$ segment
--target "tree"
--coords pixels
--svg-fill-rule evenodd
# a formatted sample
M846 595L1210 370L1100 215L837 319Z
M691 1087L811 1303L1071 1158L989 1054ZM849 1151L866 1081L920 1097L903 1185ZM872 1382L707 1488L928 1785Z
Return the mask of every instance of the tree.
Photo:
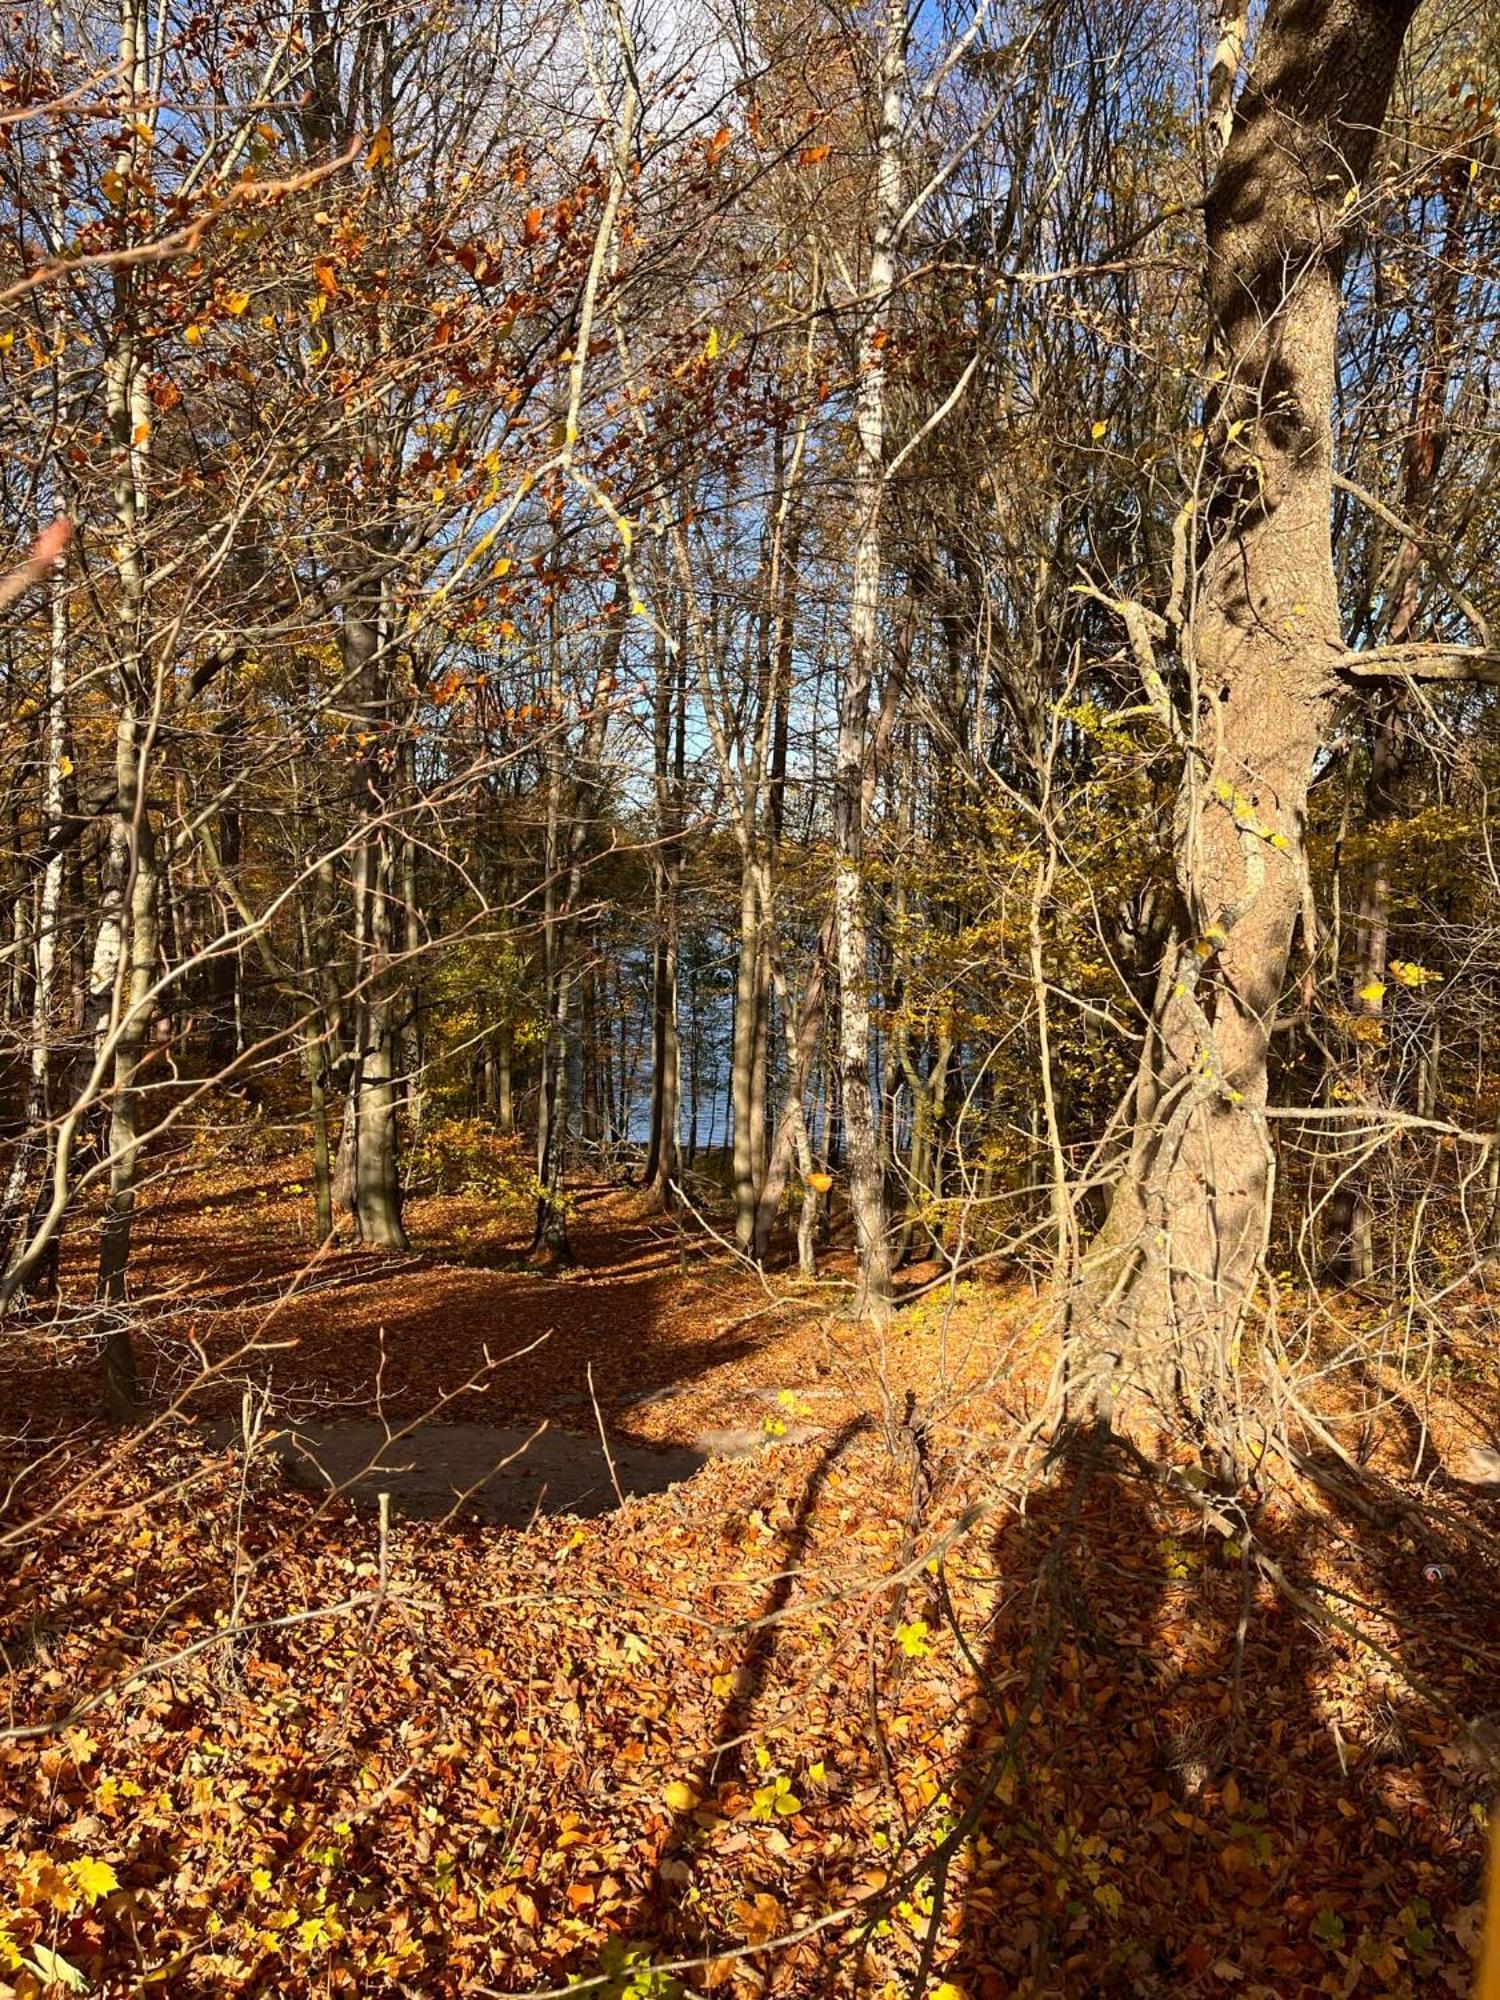
M1172 706L1147 645L1142 677L1183 757L1174 833L1177 901L1133 1094L1131 1148L1105 1225L1086 1256L1084 1318L1072 1379L1078 1409L1108 1417L1122 1397L1142 1389L1163 1409L1215 1425L1234 1407L1238 1341L1267 1245L1275 1165L1266 1120L1269 1051L1294 934L1308 900L1307 798L1317 759L1348 681L1330 530L1340 282L1415 0L1277 0L1268 10L1206 203L1204 277L1211 338L1206 501L1186 592L1155 625L1156 640L1180 636L1186 700Z

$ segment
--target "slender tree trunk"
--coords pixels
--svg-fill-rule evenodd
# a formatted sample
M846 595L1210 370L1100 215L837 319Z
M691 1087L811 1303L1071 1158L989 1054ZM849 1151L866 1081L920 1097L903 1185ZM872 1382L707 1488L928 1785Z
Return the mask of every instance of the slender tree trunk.
M804 1275L814 1275L810 1222L816 1210L817 1191L808 1178L815 1166L805 1104L825 1021L829 959L833 948L833 918L831 914L821 931L795 1022L789 1009L783 1008L787 1048L787 1090L775 1132L757 1210L754 1253L761 1261L768 1255L773 1232L794 1159L798 1161L804 1178L803 1217L808 1227L799 1230L799 1267Z
M124 987L122 1017L115 1044L112 1101L109 1135L109 1181L100 1241L99 1295L106 1304L117 1305L124 1300L135 1200L135 1184L141 1138L141 1106L137 1075L150 1028L149 989L155 972L159 894L157 856L149 819L143 809L139 818L131 885L128 969Z
M576 959L577 913L587 843L602 794L604 749L629 601L623 578L614 592L602 641L600 664L588 706L577 761L578 773L564 836L562 800L564 743L557 734L549 759L544 918L544 988L548 1001L548 1025L543 1047L543 1081L538 1120L538 1205L532 1249L553 1262L570 1260L564 1194L571 1101L570 1022L573 989L580 979ZM554 636L551 684L553 713L559 722L563 712L560 651Z
M883 550L884 452L887 388L885 350L896 270L895 253L903 184L900 150L908 20L905 0L888 0L882 14L874 229L866 288L872 303L862 330L861 364L856 395L857 448L853 486L855 537L847 659L841 695L834 798L836 954L839 978L839 1063L844 1141L858 1265L857 1312L883 1327L891 1315L891 1287L879 1121L871 1074L870 964L864 873L864 787L870 699L880 648L879 615Z
M581 1008L580 1033L580 1130L585 1143L598 1144L604 1136L604 1123L601 1115L602 1089L599 1035L598 968L591 963L580 978Z
M413 1140L421 1134L427 1113L425 1015L421 975L422 923L417 842L405 834L400 841L401 867L401 930L406 1008L398 1039L401 1080L400 1096L406 1113L408 1134ZM415 802L416 779L410 745L405 760L405 790L409 802Z
M117 629L120 706L116 729L116 798L91 996L95 1012L91 1037L99 1059L114 1037L108 1136L108 1189L100 1242L97 1295L112 1311L103 1347L104 1399L108 1415L128 1421L138 1405L136 1358L123 1314L141 1136L137 1070L149 1030L149 990L155 973L158 905L157 860L147 792L151 743L143 651L147 617L146 557L142 544L148 501L148 460L151 408L137 341L138 292L130 272L115 276L113 342L106 369L106 412L114 460L114 500L119 539ZM128 133L116 165L127 173L133 171L144 125L140 113L150 120L147 18L140 0L124 0L120 17L120 69Z
M495 1102L493 1107L498 1131L503 1136L513 1136L515 1129L513 1062L514 1036L514 1024L507 1015L495 1032Z
M1474 183L1463 157L1448 163L1442 189L1447 212L1432 301L1424 365L1418 383L1402 481L1402 516L1411 532L1402 537L1387 594L1391 607L1384 634L1387 645L1402 645L1414 637L1421 607L1422 542L1431 524L1449 429L1447 402L1461 346L1457 338L1465 232ZM1381 1062L1391 919L1391 860L1382 836L1401 815L1400 787L1411 744L1410 696L1398 687L1379 696L1365 789L1362 828L1376 842L1362 881L1354 924L1355 946L1351 1010L1357 1020L1382 1024L1353 1045L1361 1096L1375 1114L1385 1094ZM1328 1275L1356 1284L1373 1274L1374 1248L1367 1168L1354 1162L1340 1175L1327 1204Z
M48 688L43 775L43 828L49 855L41 881L37 904L28 1085L24 1131L5 1191L0 1266L10 1268L17 1230L32 1180L41 1169L31 1205L31 1223L21 1246L23 1253L45 1209L55 1160L55 1135L52 1123L52 1062L59 933L62 917L64 859L59 838L65 810L64 762L68 739L67 700L68 686L69 624L65 558L59 558L51 577ZM41 1289L55 1279L55 1238L51 1239L51 1263L33 1273L32 1290Z
M229 1068L239 1050L239 1000L242 971L242 948L238 942L215 953L206 964L209 1020L205 1061L211 1075ZM243 757L242 724L232 709L222 717L215 730L218 747L218 778L223 797L218 816L217 855L225 872L232 875L240 866L242 855L242 816L237 789ZM223 930L234 926L231 906L222 906Z
M756 1122L754 1102L759 992L757 975L760 950L759 908L752 854L742 855L739 932L731 1048L732 1166L736 1242L747 1249L753 1239L757 1184L755 1150Z
M364 746L356 766L355 806L364 828L352 859L352 894L355 944L355 991L352 1009L353 1051L334 1193L351 1215L360 1241L373 1247L402 1250L409 1247L401 1211L395 1060L399 981L393 963L396 934L394 841L387 757L391 720L389 629L382 585L374 582L346 606L341 637L343 662L350 689L349 712Z
M41 826L48 856L37 895L25 1129L16 1154L0 1214L0 1269L10 1272L17 1249L24 1256L46 1213L57 1158L52 1099L53 1041L59 941L63 912L64 856L61 836L68 799L68 681L70 628L66 552L53 565L48 585L49 621L47 701L43 724ZM50 127L46 147L47 203L52 246L60 246L67 236L60 130ZM35 1292L55 1289L58 1245L55 1233L48 1233L45 1252L32 1268L30 1283ZM65 36L61 8L55 0L48 8L48 46L54 75L61 75L65 59ZM55 356L52 394L59 405L62 399L61 367L67 344L65 314L60 302L52 316L52 343ZM55 467L51 479L52 518L66 512L64 490ZM37 1176L24 1236L18 1247L17 1232L33 1175Z

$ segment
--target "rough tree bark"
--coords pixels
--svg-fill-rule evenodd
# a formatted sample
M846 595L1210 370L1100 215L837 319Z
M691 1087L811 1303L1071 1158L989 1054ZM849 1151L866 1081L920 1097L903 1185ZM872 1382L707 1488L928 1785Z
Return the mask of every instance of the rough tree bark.
M1414 0L1272 0L1206 203L1206 284L1214 386L1208 424L1212 492L1196 596L1180 633L1195 707L1185 720L1169 714L1161 681L1148 671L1149 692L1183 741L1183 775L1174 824L1178 912L1162 965L1134 1094L1132 1146L1106 1222L1085 1258L1081 1320L1073 1345L1072 1407L1107 1421L1122 1396L1143 1389L1161 1409L1205 1425L1229 1402L1239 1340L1267 1239L1274 1170L1265 1117L1269 1038L1306 889L1306 796L1340 694L1344 648L1331 549L1332 431L1340 293L1346 241L1388 102Z
M378 575L360 593L350 593L340 634L348 719L355 739L354 808L363 832L351 856L356 982L352 1008L353 1047L334 1196L351 1214L361 1243L403 1251L409 1244L402 1217L397 1118L395 1051L399 980L395 968L395 830L391 823L393 692L386 596Z

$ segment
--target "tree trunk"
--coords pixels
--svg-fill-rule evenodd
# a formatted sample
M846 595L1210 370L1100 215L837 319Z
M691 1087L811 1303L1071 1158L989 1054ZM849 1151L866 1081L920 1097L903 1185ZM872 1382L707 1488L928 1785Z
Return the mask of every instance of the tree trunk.
M886 0L881 32L874 230L866 286L872 303L862 330L861 365L856 393L857 448L853 484L855 539L846 666L841 694L834 799L836 952L839 980L839 1062L843 1128L858 1269L856 1311L880 1327L890 1319L891 1287L880 1132L871 1075L870 969L863 867L865 774L870 694L879 654L879 615L883 549L884 455L887 389L885 351L894 281L902 185L900 146L908 21L905 0Z
M623 578L614 591L602 640L599 668L588 703L577 761L578 773L565 823L562 802L564 742L559 729L563 708L560 646L553 635L551 689L556 733L549 756L543 944L547 1023L543 1046L537 1153L538 1199L532 1249L550 1262L570 1260L564 1194L572 1087L569 1041L572 992L579 979L576 952L578 902L586 849L603 789L603 755L629 601Z
M1160 974L1134 1093L1132 1147L1105 1225L1085 1258L1084 1325L1074 1347L1070 1402L1081 1414L1108 1419L1121 1397L1142 1388L1160 1409L1204 1425L1232 1402L1240 1336L1267 1242L1274 1170L1265 1114L1268 1044L1306 886L1306 799L1338 695L1343 643L1331 548L1331 430L1345 227L1373 154L1414 0L1272 0L1206 206L1207 293L1216 384L1207 422L1213 487L1198 592L1184 637L1198 692L1174 822L1178 911Z
M238 942L214 952L205 967L209 1018L205 1062L211 1076L229 1068L240 1050L239 1002L242 973L242 947ZM217 854L223 870L232 877L241 864L243 831L238 789L244 760L243 726L241 719L230 709L214 728L218 747L218 776L222 799L218 817ZM222 930L233 929L236 915L227 901L221 905Z
M502 1136L513 1136L515 1129L513 1064L514 1023L508 1016L500 1024L494 1035L494 1054L495 1098L493 1108L497 1129Z
M29 1185L38 1167L42 1170L31 1204L31 1222L19 1247L23 1256L45 1212L57 1147L52 1121L52 1047L58 956L58 938L62 915L64 858L59 838L65 810L65 761L68 739L67 695L69 644L69 621L65 556L54 567L50 584L50 630L43 788L43 825L48 854L37 903L29 1073L24 1132L5 1191L0 1266L9 1269ZM51 1263L32 1278L55 1282L55 1237Z
M747 1250L753 1238L758 1185L755 1139L757 1124L755 1102L759 990L758 971L761 948L758 900L753 850L742 855L739 932L731 1052L732 1164L736 1243Z
M1385 644L1398 646L1414 638L1421 607L1422 546L1435 511L1438 480L1449 436L1449 393L1461 349L1458 322L1464 266L1464 238L1474 183L1464 156L1449 162L1442 179L1446 218L1432 301L1426 355L1417 389L1402 478L1402 517L1411 533L1403 534L1386 594L1392 607L1385 628ZM1379 843L1364 874L1355 922L1356 950L1351 1008L1357 1019L1383 1021L1390 934L1390 859ZM1399 687L1380 695L1364 796L1363 831L1378 836L1401 815L1400 785L1411 746L1410 696ZM1355 1161L1339 1176L1327 1203L1328 1275L1347 1283L1360 1283L1372 1276L1374 1249L1365 1162ZM1382 1028L1367 1040L1357 1040L1353 1050L1362 1099L1375 1111L1385 1095L1380 1057L1385 1045Z
M353 901L356 986L353 1009L353 1056L335 1189L353 1218L359 1241L374 1247L405 1251L409 1246L401 1212L395 1065L398 978L392 963L395 944L395 870L387 762L392 705L388 623L379 582L347 605L341 634L343 663L350 688L349 709L365 751L356 765L356 809L365 826L353 857Z
M769 1253L772 1235L795 1157L804 1177L802 1223L799 1227L799 1268L804 1276L813 1276L812 1225L816 1212L817 1192L807 1177L814 1165L805 1103L826 1014L828 964L833 945L833 921L831 915L821 931L795 1023L783 1001L787 1059L787 1092L775 1131L756 1214L754 1254L762 1262Z
M108 1133L108 1190L100 1240L97 1296L110 1311L103 1351L105 1413L128 1421L138 1405L136 1362L128 1326L119 1310L124 1298L132 1231L140 1133L137 1069L150 1025L150 990L156 967L158 895L157 862L147 792L152 734L144 658L148 590L142 538L148 502L148 455L152 410L136 338L137 293L129 272L119 272L114 283L115 332L106 370L106 412L113 453L119 595L116 618L120 704L116 730L116 799L109 845L107 881L92 991L96 1061L104 1059L112 1035L112 1099ZM133 121L146 104L149 81L147 18L140 0L124 0L120 16L122 90L128 133L117 167L133 172L146 126Z

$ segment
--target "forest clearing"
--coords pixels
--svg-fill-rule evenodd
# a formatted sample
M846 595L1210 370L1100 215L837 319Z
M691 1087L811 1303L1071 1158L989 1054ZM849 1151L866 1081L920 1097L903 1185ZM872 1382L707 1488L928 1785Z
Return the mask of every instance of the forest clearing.
M300 0L19 0L0 37L0 2000L248 1995L784 2000L1500 2000L1500 875L1493 801L1500 772L1500 11L1440 0Z

